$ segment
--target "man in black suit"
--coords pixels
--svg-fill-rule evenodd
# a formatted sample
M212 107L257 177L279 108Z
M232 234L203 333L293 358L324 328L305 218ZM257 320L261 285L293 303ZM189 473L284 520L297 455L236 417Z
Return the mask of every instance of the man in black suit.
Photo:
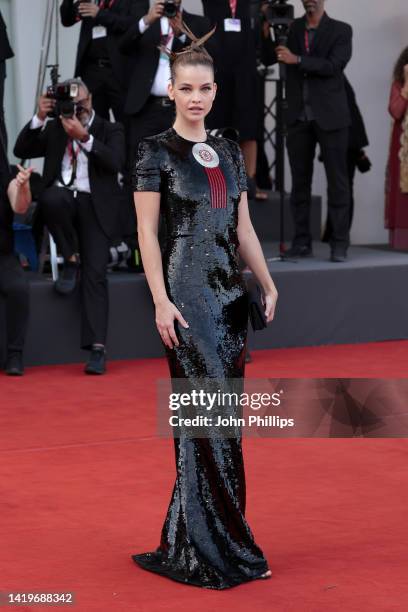
M201 37L211 29L210 22L204 17L191 14L184 10L181 5L181 0L175 0L177 11L176 16L168 19L164 14L164 2L160 0L155 0L149 11L127 31L120 41L120 50L130 57L130 82L125 104L125 112L130 118L130 147L129 156L131 164L139 142L142 138L162 132L169 128L174 120L174 105L169 99L167 93L167 87L170 77L169 57L159 52L158 45L163 44L170 50L176 52L192 42L179 30L182 19L190 29L197 37Z
M126 243L136 247L131 238L136 236L136 217L130 178L134 159L140 139L154 135L166 130L171 126L175 118L174 105L168 98L167 89L170 77L169 57L158 50L159 45L163 44L170 50L179 51L191 42L180 29L182 19L196 36L201 37L211 29L210 22L204 17L190 14L181 7L181 0L175 0L176 15L172 19L164 15L164 1L155 0L148 12L125 33L120 42L120 50L129 57L129 84L125 104L126 122L129 132L128 136L127 167L125 180L127 196L126 218L123 223L123 233Z
M287 253L291 256L308 256L312 254L312 241L309 224L313 170L316 144L320 143L328 184L328 212L332 228L330 241L332 262L345 262L349 242L349 225L350 191L347 167L348 130L351 120L345 87L343 72L352 55L352 29L348 24L329 18L324 9L325 0L302 0L306 13L304 17L295 20L290 29L287 46L277 46L271 62L278 61L287 66L287 96L288 106L286 116L288 131L287 145L293 182L291 201L295 224L295 234L292 247Z
M73 26L82 20L76 60L75 76L79 76L87 85L93 96L93 106L98 116L109 120L109 111L112 110L116 121L123 122L123 107L128 76L126 68L126 59L121 54L118 48L118 41L125 31L145 13L149 5L149 0L99 0L95 3L75 0L63 0L60 10L62 24L67 27Z
M47 115L55 106L55 101L44 96L40 98L37 114L23 129L18 137L14 150L16 157L28 159L44 157L43 189L38 202L39 209L64 259L64 267L55 287L58 292L65 295L74 291L81 263L82 316L81 348L92 351L85 370L88 374L102 374L105 370L105 347L108 318L108 290L106 273L109 256L110 237L117 231L118 205L121 195L117 174L122 171L125 157L124 132L121 124L109 122L97 116L92 107L92 97L84 83L78 79L72 79L65 84L78 87L75 103L75 110L72 118L61 117L47 122Z
M6 73L6 60L11 58L15 55L12 50L8 39L6 26L0 10L0 136L2 137L5 151L7 151L7 134L4 115L4 93Z

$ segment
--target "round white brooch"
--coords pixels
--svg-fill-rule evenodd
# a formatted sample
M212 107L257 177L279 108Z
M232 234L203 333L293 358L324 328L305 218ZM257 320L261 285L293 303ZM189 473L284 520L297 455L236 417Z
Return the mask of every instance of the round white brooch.
M216 151L210 146L205 143L195 143L192 149L192 152L194 157L198 163L207 168L216 168L219 164L219 157Z

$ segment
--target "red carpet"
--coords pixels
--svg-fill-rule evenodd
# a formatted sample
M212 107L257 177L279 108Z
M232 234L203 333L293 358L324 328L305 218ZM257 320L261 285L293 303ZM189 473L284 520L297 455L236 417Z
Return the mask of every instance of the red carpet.
M84 377L81 365L30 369L23 379L0 378L1 418L0 474L1 516L0 590L75 591L77 610L158 612L185 609L192 612L204 610L302 612L366 612L406 610L408 606L407 504L408 500L408 445L406 440L340 440L293 440L254 439L245 441L245 455L248 484L248 518L257 539L269 561L274 577L219 593L177 584L139 569L130 558L130 554L155 549L174 480L173 441L155 438L155 380L167 377L167 364L162 360L109 363L109 375L100 378ZM369 345L264 351L255 353L246 373L248 377L279 376L407 377L408 342L391 342ZM59 606L19 606L16 610L65 610Z

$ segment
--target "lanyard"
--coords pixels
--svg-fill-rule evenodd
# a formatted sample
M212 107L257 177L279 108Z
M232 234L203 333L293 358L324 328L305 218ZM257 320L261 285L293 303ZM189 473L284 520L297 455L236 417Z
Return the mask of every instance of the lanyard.
M229 0L229 2L232 18L235 19L237 7L237 0Z
M310 41L309 36L309 32L312 30L305 29L305 46L306 52L309 56L311 49Z
M99 0L98 3L99 8L102 10L107 9L105 8L111 9L115 1L116 0L110 0L108 3L108 0Z

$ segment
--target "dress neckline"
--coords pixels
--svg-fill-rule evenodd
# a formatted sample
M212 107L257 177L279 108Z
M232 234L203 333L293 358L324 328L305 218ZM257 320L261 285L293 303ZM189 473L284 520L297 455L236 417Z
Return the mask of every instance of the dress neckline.
M207 132L207 136L206 140L202 141L195 141L187 139L180 135L173 127L170 128L174 134L182 140L191 144L197 144L208 143L209 139L209 136Z

